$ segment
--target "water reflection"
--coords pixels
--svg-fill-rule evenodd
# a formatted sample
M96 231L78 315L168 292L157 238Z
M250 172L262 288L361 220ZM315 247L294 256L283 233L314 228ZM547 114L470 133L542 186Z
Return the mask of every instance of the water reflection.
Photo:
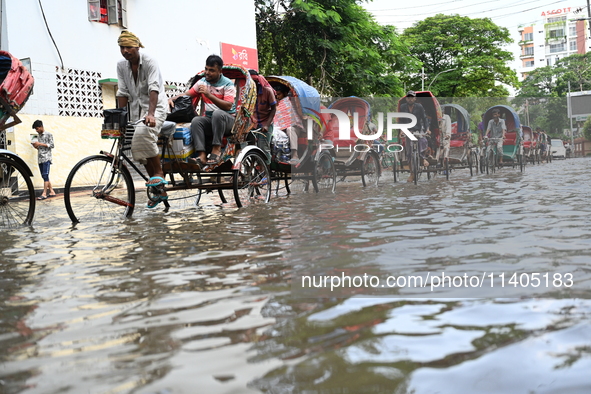
M314 297L291 286L293 271L401 273L444 270L448 272L480 271L572 270L583 289L588 288L591 231L581 219L589 216L589 184L583 182L591 166L589 158L527 168L523 175L509 168L490 176L469 177L468 173L454 173L451 180L437 179L413 185L383 183L379 189L363 189L357 184L339 184L335 195L302 194L244 210L210 204L203 208L152 212L140 209L132 220L108 224L91 223L71 226L60 199L41 202L34 227L5 232L0 241L2 280L0 303L1 392L10 393L140 392L144 393L225 392L312 393L337 392L589 392L590 302L565 293L544 291L541 298L499 298L484 300L394 297L369 298L359 291L344 298ZM590 293L582 290L576 294L588 298Z

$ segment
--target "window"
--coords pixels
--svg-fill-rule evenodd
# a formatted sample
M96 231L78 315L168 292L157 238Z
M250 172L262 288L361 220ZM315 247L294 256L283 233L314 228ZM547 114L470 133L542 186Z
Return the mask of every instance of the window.
M558 44L551 44L550 47L550 53L552 53L561 52L566 50L565 45L565 43L560 43Z
M574 41L570 41L569 48L572 51L576 51L577 49L577 42L573 40Z
M569 29L569 36L571 36L572 37L577 35L577 30L576 26L570 26Z
M533 39L533 33L525 33L524 36L524 41L532 41Z
M534 47L525 47L524 50L523 55L529 56L533 56L534 52Z
M525 63L525 67L534 67L534 61L532 60L530 61L526 61Z
M127 27L127 0L87 0L88 4L88 12L89 20L109 24L115 24L123 27Z
M565 36L564 31L563 29L558 29L554 30L550 30L548 36L550 38L561 38Z
M559 16L561 17L556 17L548 18L547 23L552 23L557 22L564 21L566 20L566 16Z

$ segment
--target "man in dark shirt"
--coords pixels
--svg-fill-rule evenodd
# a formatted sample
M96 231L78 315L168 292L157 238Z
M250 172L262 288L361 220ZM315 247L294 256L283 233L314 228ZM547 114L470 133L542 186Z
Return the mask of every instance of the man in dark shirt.
M417 122L415 126L409 129L411 132L416 133L429 132L428 127L428 122L424 108L421 104L416 102L417 101L416 92L412 91L409 91L406 96L406 102L400 105L400 111L412 114L417 118ZM429 164L425 158L424 153L428 146L428 142L424 136L418 137L419 156L423 159L423 166L428 166ZM407 153L407 159L409 163L412 163L410 155L410 149L406 149ZM408 180L408 182L414 182L414 176L411 167L411 175ZM411 142L409 138L406 139L406 147L410 147Z

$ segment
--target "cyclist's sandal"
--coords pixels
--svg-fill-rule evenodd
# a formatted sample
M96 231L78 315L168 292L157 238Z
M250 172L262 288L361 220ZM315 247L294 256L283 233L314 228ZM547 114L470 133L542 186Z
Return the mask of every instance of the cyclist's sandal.
M168 200L168 195L164 195L166 196L160 196L158 200L156 201L149 200L145 208L152 209L156 207L160 204L160 202Z
M167 185L168 183L164 178L157 176L153 177L152 176L146 184L147 187L152 187L162 185ZM155 180L158 182L151 182Z
M214 165L219 163L221 159L221 156L216 154L210 153L206 164L209 165Z

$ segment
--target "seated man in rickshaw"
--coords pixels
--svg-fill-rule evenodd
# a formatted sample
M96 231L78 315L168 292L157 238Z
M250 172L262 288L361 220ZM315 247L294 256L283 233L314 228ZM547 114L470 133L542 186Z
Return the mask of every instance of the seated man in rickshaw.
M499 109L493 109L492 114L493 118L489 122L486 131L486 135L490 138L496 140L497 152L499 156L499 164L503 165L503 144L507 130L505 120L501 118L501 114Z
M201 79L186 92L169 99L169 106L174 109L174 101L183 94L196 99L195 105L200 99L205 108L205 116L196 116L191 123L191 130L194 148L198 156L196 163L201 166L218 164L221 160L221 144L224 136L230 135L235 119L235 109L236 89L233 82L222 74L223 59L216 55L211 55L206 59L205 72L205 77ZM211 153L207 156L206 142L211 142Z
M294 110L289 97L288 98L289 91L288 87L278 83L275 87L275 93L277 100L277 105L275 115L273 121L273 139L276 141L289 140L291 156L289 164L296 165L299 163L298 148L298 130L304 130L301 121L296 114Z

